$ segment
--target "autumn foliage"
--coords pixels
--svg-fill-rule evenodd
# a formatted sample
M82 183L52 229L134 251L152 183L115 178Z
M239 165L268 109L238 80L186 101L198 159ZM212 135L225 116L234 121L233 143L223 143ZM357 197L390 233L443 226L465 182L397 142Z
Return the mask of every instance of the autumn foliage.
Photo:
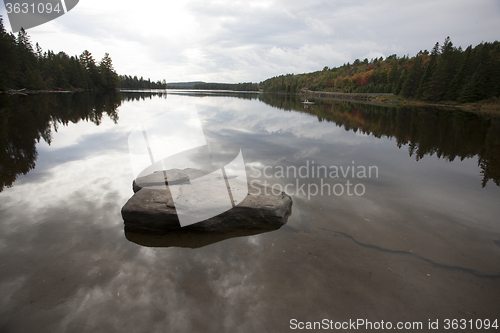
M313 91L339 92L348 93L354 92L361 93L392 93L419 100L438 101L442 100L464 102L473 102L494 97L500 97L500 42L482 43L474 47L470 46L465 49L454 47L448 36L442 46L437 42L431 51L421 51L413 57L391 55L385 58L379 58L359 60L335 68L324 67L322 71L295 75L291 74L283 75L267 79L259 84L259 88L266 92L285 93L299 93L306 90Z

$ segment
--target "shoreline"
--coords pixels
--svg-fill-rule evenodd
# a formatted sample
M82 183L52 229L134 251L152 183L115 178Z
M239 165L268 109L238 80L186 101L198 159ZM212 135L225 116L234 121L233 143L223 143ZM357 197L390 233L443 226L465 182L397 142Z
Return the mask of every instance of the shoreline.
M301 96L311 96L320 98L341 99L350 99L370 102L386 106L429 106L453 109L460 109L471 112L476 112L481 114L500 115L500 100L498 99L488 101L482 101L474 103L462 103L446 101L438 102L430 102L408 99L402 97L391 93L346 93L334 92L312 91L306 91L301 93L295 94Z
M94 89L96 90L86 89L77 88L75 89L62 89L52 90L48 89L38 90L22 89L16 90L12 89L6 90L0 90L0 94L9 95L26 95L30 94L51 93L68 93L91 92L119 92L119 90L104 90Z
M500 99L496 98L472 103L461 103L448 101L436 102L431 102L408 99L402 97L391 93L353 93L333 92L305 90L299 93L276 93L282 95L288 95L305 96L309 98L316 98L330 100L344 100L348 99L358 101L362 103L367 102L385 106L428 106L452 109L460 109L466 111L497 116L500 115ZM0 94L11 95L23 95L43 93L70 93L92 91L92 90L77 89L71 90L29 90L25 89L15 90L12 89L8 90L0 91ZM243 93L273 93L258 91L238 91L216 90L171 89L174 90L199 91L232 92ZM168 89L132 89L118 88L114 91L120 92L137 91L148 91L161 90L168 94Z
M6 90L0 91L0 94L11 95L24 95L42 93L70 93L79 92L90 91L88 90L79 89L73 90L34 90L22 89L18 90L8 89L10 90Z

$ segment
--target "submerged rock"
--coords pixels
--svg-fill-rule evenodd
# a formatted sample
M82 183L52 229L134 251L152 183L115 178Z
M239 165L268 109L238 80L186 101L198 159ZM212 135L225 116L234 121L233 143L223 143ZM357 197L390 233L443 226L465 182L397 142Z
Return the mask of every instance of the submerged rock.
M270 230L279 228L287 222L287 218L291 214L292 198L284 193L274 195L270 189L254 184L250 187L236 179L226 179L224 183L222 176L215 173L209 173L196 169L175 169L156 173L136 179L133 185L135 193L122 208L122 216L126 227L154 231L193 230L204 231L229 231L251 229ZM205 212L211 217L200 222L181 227L177 212L189 210L190 206L196 208L197 212L189 212L194 220ZM231 184L233 207L228 199L228 189L225 184ZM229 209L215 216L209 214L213 211L219 211ZM244 196L240 189L248 189L248 195ZM216 184L224 184L223 187Z

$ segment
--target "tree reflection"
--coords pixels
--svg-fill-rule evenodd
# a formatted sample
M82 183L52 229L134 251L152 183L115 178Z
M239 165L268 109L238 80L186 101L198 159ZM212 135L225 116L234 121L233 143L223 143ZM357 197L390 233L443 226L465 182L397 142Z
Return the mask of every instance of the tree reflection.
M430 107L388 107L370 104L356 103L348 101L319 101L305 110L299 97L287 95L261 94L258 98L265 103L286 110L291 110L316 115L319 121L325 121L332 122L348 131L360 132L378 137L395 138L399 149L407 144L410 156L415 156L416 160L420 160L426 155L434 155L452 161L457 158L461 160L478 156L478 164L481 169L483 187L491 180L500 187L500 118L457 110L447 110Z
M225 97L251 100L259 98L259 93L253 92L246 92L230 91L232 92L224 91L219 91L211 90L213 91L203 90L169 90L167 94L174 95L180 95L194 97Z
M50 145L52 131L57 129L60 125L67 125L71 122L76 123L82 120L90 121L97 125L101 123L104 112L114 123L118 122L117 108L121 105L121 97L119 93L98 94L94 93L70 93L66 94L39 94L26 96L20 95L9 96L0 94L0 192L5 186L10 187L20 174L26 174L35 167L35 162L38 155L35 145L42 139Z
M153 99L153 97L158 97L166 99L167 97L167 92L164 90L155 91L153 90L149 91L141 90L125 90L121 91L121 97L123 101L128 101L126 102L135 101L143 101L147 99Z
M240 92L232 91L234 92L220 91L194 90L168 90L168 94L166 90L129 90L123 89L121 92L123 100L128 102L131 101L143 101L147 99L153 99L153 97L158 97L162 98L167 99L167 95L179 95L193 97L226 97L242 99L257 99L259 94L255 92Z

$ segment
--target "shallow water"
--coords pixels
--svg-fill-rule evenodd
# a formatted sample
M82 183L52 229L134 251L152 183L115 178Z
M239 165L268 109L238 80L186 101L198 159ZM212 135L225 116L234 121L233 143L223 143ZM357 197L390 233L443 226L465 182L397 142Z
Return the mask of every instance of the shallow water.
M500 268L500 120L464 112L418 108L395 108L323 100L304 108L299 98L268 95L181 91L165 94L126 93L111 96L69 95L1 96L2 121L0 222L0 332L118 331L135 332L280 332L290 330L290 319L305 322L327 319L336 322L364 319L374 322L422 322L425 332L429 321L439 320L441 330L445 319L500 319ZM293 198L292 214L287 224L278 230L254 234L204 235L184 234L172 237L125 234L120 209L132 195L133 176L128 153L128 135L139 124L163 113L193 104L197 109L207 141L239 144L243 155L249 180L287 191Z

